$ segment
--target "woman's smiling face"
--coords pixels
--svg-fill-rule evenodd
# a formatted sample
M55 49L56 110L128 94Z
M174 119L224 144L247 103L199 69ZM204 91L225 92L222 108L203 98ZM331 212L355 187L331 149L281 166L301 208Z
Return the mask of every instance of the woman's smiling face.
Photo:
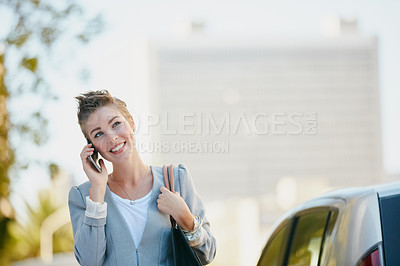
M89 116L86 122L85 127L87 133L90 137L90 139L94 146L103 158L113 163L118 163L126 160L130 158L136 145L135 138L133 134L133 119L130 123L123 115L115 105L108 105L99 108Z

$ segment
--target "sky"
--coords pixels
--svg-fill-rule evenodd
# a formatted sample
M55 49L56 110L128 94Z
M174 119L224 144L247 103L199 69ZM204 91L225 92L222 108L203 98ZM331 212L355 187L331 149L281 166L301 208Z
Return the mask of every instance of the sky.
M205 34L212 36L226 36L239 38L290 37L306 37L325 36L327 22L332 17L357 18L359 30L363 35L378 37L379 47L379 65L382 129L383 160L385 171L389 173L400 173L400 125L399 121L400 113L400 77L398 73L400 69L400 1L394 0L373 1L369 0L358 1L290 0L276 1L262 0L219 0L206 0L200 1L186 0L166 1L156 0L140 1L136 0L128 1L81 0L79 3L83 6L88 14L102 13L106 26L104 32L86 46L77 48L61 56L59 66L49 72L48 79L53 89L60 97L59 101L49 104L46 108L46 113L50 120L49 128L50 138L47 145L41 148L41 156L55 161L64 169L73 174L75 181L79 183L86 180L80 164L79 154L85 142L76 120L76 104L73 97L86 90L108 88L115 95L125 99L127 89L131 90L135 96L127 100L129 109L133 112L143 112L147 110L149 103L141 98L142 94L139 88L134 88L131 76L134 57L132 49L136 37L172 37L180 35L182 22L193 20L205 22ZM29 188L39 188L48 185L48 179L42 170L37 168L37 178L23 177L16 185L22 192ZM89 74L86 83L78 78L84 68Z

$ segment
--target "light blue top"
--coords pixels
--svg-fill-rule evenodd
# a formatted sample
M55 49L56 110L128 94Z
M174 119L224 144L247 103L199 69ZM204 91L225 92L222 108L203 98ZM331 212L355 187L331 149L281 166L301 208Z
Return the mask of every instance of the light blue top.
M162 167L151 167L154 178L151 199L148 209L148 217L140 244L136 247L124 218L115 203L108 185L106 190L105 199L107 203L107 217L98 219L85 216L86 198L89 194L90 187L89 181L77 186L72 187L69 194L69 205L75 243L74 248L75 255L80 265L132 265L136 266L173 265L173 258L171 246L171 226L168 214L159 211L156 201L160 193L160 189L164 184ZM214 259L216 252L216 241L210 231L210 225L205 215L204 205L195 190L191 176L184 165L180 165L174 168L175 184L175 191L178 191L187 204L192 213L201 217L203 221L201 230L205 230L205 239L193 248L203 264L208 264Z

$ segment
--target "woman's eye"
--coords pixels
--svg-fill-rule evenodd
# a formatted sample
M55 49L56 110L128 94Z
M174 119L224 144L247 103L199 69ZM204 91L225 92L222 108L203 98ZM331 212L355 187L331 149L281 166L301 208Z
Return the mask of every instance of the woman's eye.
M96 138L102 135L104 133L101 132L99 132L95 134L94 138Z
M121 122L118 121L114 123L113 126L114 127L118 126Z

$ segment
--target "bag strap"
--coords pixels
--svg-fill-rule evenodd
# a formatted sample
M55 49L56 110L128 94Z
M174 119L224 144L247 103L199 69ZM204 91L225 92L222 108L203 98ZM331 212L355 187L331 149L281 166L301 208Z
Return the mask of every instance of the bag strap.
M169 178L168 177L167 166L164 165L163 168L163 175L165 187L169 190L170 190Z
M175 192L174 187L174 167L172 164L169 166L168 167L164 165L163 167L163 171L164 183L167 189L174 193ZM171 226L176 227L177 224L173 217L170 215Z

